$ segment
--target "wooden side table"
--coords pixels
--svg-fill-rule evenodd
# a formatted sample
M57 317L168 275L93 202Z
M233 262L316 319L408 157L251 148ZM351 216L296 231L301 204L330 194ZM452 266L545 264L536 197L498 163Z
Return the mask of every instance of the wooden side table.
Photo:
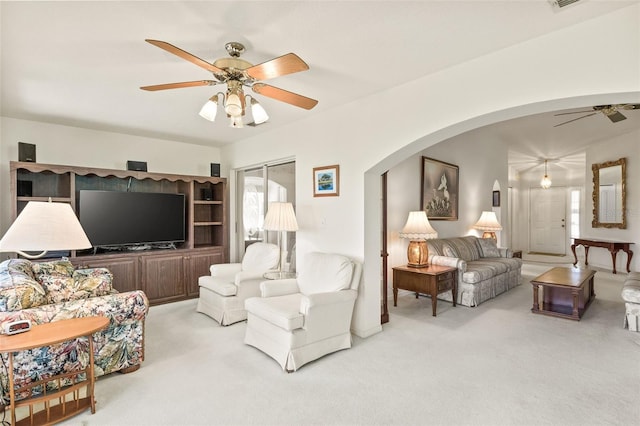
M92 413L95 413L94 387L95 383L94 370L94 356L92 334L107 327L109 323L109 318L97 316L71 319L33 326L29 331L14 335L0 335L0 353L9 353L8 375L9 383L11 418L11 425L28 425L53 424L59 422L90 408ZM79 337L87 337L89 345L89 362L85 369L73 372L65 372L49 378L31 383L15 390L14 377L13 356L15 352L56 344L74 339ZM42 385L46 387L46 383L57 381L59 386L63 378L70 378L74 384L52 392L45 392L41 395L30 397L19 401L15 400L17 392L32 392L34 388ZM29 416L16 423L16 408L29 405ZM34 412L33 406L40 403L44 403L44 410ZM80 399L80 391L82 387L86 387L86 397ZM78 381L78 375L86 373L86 380ZM52 400L57 400L57 405L51 405ZM72 394L71 400L67 401L68 394Z
M457 269L453 267L449 267L437 265L430 265L425 268L417 268L405 266L393 267L393 288L394 306L397 306L397 299L398 289L401 289L416 292L416 299L420 293L430 295L432 302L432 315L436 317L437 305L437 295L450 290L452 293L453 306L456 307L457 279Z

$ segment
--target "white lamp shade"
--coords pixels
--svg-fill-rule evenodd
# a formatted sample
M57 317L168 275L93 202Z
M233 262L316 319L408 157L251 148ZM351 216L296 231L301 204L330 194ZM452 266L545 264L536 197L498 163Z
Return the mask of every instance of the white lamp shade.
M251 110L255 124L261 124L267 121L269 117L265 110L259 102L253 98L251 98Z
M264 222L264 229L272 231L295 231L299 230L292 204L288 202L270 202Z
M29 201L0 241L0 251L42 251L87 249L93 247L69 204L65 203L43 202Z
M210 121L215 121L217 110L217 96L214 96L204 104L199 113L200 116Z
M425 239L430 239L437 238L437 232L431 226L426 215L426 211L411 211L406 223L399 235L402 238L406 238L414 240Z
M238 117L242 115L242 104L240 99L238 95L234 93L230 93L227 97L225 108L225 112L229 115L233 117Z
M495 212L491 211L483 211L480 218L473 227L476 229L480 230L493 232L502 230L502 227L498 221Z

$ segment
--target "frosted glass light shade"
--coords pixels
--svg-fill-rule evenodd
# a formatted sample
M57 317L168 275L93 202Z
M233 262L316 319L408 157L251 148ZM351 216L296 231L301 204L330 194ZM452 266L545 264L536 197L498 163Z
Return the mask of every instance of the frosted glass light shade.
M229 115L233 117L238 117L242 115L242 104L240 99L238 95L234 93L230 93L227 97L225 108L225 112Z
M217 95L211 98L204 104L199 113L200 116L212 122L215 121L215 116L216 118L218 104L217 103Z
M229 127L236 128L243 128L242 117L240 116L231 116L230 118L230 122Z
M270 202L263 226L265 230L276 231L296 231L299 229L293 208L292 203L286 202Z
M255 124L261 124L267 121L269 117L265 110L259 102L253 98L251 98L251 110Z
M552 183L552 182L548 175L546 173L543 178L541 180L540 184L543 189L547 189L551 187Z
M43 256L47 251L64 250L76 250L92 248L92 246L70 205L66 203L29 201L0 241L0 252L16 252L28 258L35 258ZM22 253L26 251L43 251L39 255L33 256Z

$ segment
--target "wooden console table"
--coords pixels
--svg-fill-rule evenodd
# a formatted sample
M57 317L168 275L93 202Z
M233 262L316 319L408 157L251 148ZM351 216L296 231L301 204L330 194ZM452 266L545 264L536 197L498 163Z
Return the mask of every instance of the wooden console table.
M31 425L54 424L77 414L89 408L95 414L94 386L95 382L94 369L94 355L92 334L107 327L109 323L109 318L98 316L69 319L33 326L29 331L14 335L0 335L0 353L9 353L8 375L9 383L11 418L11 425ZM87 366L82 370L64 373L25 385L15 390L13 357L14 353L30 349L47 346L71 340L79 337L86 337L88 341L89 362ZM36 387L45 386L49 382L57 382L60 387L61 380L66 378L70 379L74 384L54 391L44 391L42 395L30 397L16 402L16 393L27 392L31 394ZM16 423L16 408L29 405L29 416ZM44 403L44 410L34 412L34 405ZM86 397L80 399L80 391L82 387L86 387ZM86 373L86 379L79 382L78 377L82 373ZM72 394L71 400L67 400L68 394ZM56 401L57 405L51 405L51 401Z
M616 267L616 256L618 251L623 250L627 255L627 262L626 266L627 272L630 272L630 264L633 254L633 253L630 249L631 242L626 242L603 240L594 239L574 238L574 241L571 247L575 260L573 264L575 266L578 262L577 256L575 251L575 247L582 244L585 248L585 265L588 265L588 253L590 247L599 247L608 249L611 253L613 268L613 274L617 274Z

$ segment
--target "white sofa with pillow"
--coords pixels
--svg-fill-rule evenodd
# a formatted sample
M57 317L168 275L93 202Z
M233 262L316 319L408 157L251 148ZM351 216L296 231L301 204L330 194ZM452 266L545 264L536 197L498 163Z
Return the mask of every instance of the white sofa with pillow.
M429 251L429 263L454 267L458 269L457 303L466 306L473 307L481 303L513 288L521 283L521 271L522 261L518 258L513 258L511 250L507 248L498 248L495 241L490 238L480 238L472 236L448 238L427 240ZM448 292L438 295L440 299L451 301L452 295Z

